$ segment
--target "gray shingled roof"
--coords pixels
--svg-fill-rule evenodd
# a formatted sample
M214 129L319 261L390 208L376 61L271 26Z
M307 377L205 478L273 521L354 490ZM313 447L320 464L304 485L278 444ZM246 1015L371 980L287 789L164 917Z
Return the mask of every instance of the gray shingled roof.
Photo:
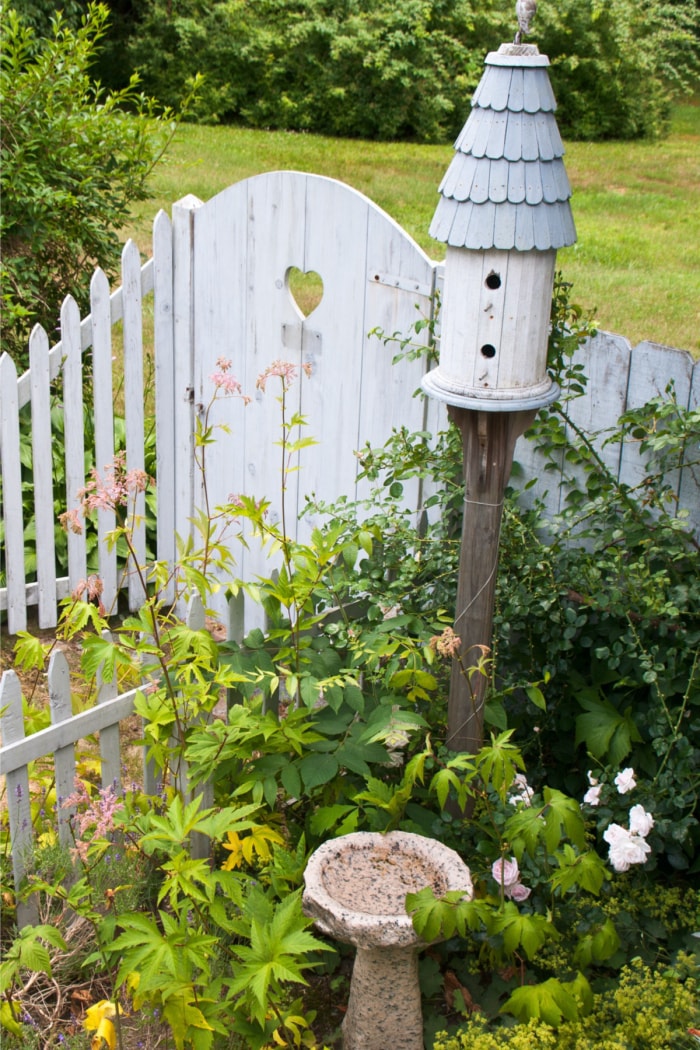
M455 144L455 155L439 188L441 196L430 227L431 236L450 245L475 249L553 250L575 243L576 235L570 204L571 190L562 159L564 149L554 115L556 104L547 72L549 61L534 45L505 45L487 56L485 71L472 99L472 111Z

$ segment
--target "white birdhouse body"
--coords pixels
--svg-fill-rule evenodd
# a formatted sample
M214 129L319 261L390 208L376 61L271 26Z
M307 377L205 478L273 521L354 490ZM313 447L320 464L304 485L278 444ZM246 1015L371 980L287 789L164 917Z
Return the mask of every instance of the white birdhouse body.
M547 374L547 344L557 248L574 243L575 232L569 204L571 192L562 161L563 148L554 116L556 106L547 73L548 60L533 45L504 45L486 58L486 70L473 98L471 114L455 145L456 154L440 187L441 198L429 232L447 245L442 305L439 365L422 381L425 392L455 406L493 411L513 411L540 407L555 399L559 390Z

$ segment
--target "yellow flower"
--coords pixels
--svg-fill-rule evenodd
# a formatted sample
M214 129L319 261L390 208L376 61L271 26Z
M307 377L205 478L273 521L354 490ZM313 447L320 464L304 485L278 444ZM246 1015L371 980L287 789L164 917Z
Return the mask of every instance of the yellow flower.
M251 830L251 834L242 838L235 832L227 832L228 842L222 843L224 849L230 851L230 855L222 865L223 870L232 870L241 866L243 862L252 863L255 853L262 862L270 861L271 857L270 843L274 843L283 845L285 840L280 833L267 825L256 825Z
M91 1050L101 1050L104 1041L110 1050L115 1050L116 1044L116 1031L112 1019L117 1014L117 1008L111 1000L101 1000L87 1010L83 1023L84 1028L88 1031L96 1031L91 1041Z

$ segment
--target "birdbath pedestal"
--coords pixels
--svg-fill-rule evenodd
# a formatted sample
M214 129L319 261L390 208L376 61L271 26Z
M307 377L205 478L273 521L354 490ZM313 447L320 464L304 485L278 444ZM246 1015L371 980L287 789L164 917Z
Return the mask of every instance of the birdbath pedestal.
M473 894L469 870L457 853L437 841L419 835L395 831L384 835L376 833L354 833L328 841L312 854L306 869L303 908L320 930L337 940L357 947L347 1011L343 1024L343 1048L347 1050L424 1050L423 1026L418 970L418 950L426 945L416 934L405 908L405 895L430 886L438 897L451 890L462 890L468 898Z

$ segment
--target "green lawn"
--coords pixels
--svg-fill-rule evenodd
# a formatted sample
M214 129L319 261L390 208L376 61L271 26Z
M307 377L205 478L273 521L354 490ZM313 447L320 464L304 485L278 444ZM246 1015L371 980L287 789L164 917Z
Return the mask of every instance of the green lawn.
M700 353L700 103L677 106L670 137L659 142L568 143L565 161L574 192L573 207L578 233L578 244L558 255L565 278L573 282L576 301L595 311L599 326L624 335L634 343L646 339ZM429 237L427 232L437 199L437 187L451 159L452 147L340 140L305 134L185 125L180 128L166 160L154 178L154 200L140 205L127 232L136 238L143 251L149 250L150 222L159 207L169 210L171 203L191 192L204 201L237 180L268 170L285 169L308 171L341 179L370 197L411 233L432 258L443 258L443 246Z

